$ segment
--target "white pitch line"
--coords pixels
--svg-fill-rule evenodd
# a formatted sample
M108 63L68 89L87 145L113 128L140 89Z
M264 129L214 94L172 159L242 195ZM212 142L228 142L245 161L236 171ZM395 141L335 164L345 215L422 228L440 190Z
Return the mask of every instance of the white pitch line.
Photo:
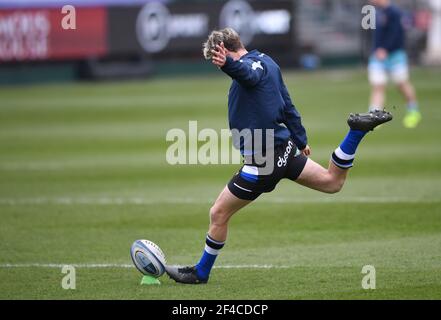
M93 269L106 268L134 268L133 264L117 264L113 263L103 264L96 263L84 264L75 264L43 263L31 263L13 264L8 263L4 264L0 264L0 268L6 269L21 268L53 268L60 269L64 267L62 266L69 265L78 268ZM247 265L224 265L214 266L214 268L219 269L285 269L292 268L292 266L276 265L264 265L251 264Z
M130 197L126 198L116 197L99 197L95 198L79 197L67 197L51 198L37 197L35 198L0 198L0 205L63 205L141 205L164 204L209 204L213 202L210 200L191 198L177 198L157 199L137 197ZM279 204L290 203L353 203L435 203L441 201L436 199L413 198L399 197L345 197L337 196L335 197L326 197L308 198L304 199L300 198L283 198L279 197L263 198L258 202Z
M285 269L292 268L295 266L277 265L222 265L218 266L214 266L214 268L219 269Z
M126 264L97 264L93 263L89 264L71 264L65 263L67 264L49 263L31 263L13 264L8 263L4 264L0 264L0 268L61 268L66 265L75 266L73 267L80 268L91 268L89 269L98 268L132 268L133 266L134 265Z

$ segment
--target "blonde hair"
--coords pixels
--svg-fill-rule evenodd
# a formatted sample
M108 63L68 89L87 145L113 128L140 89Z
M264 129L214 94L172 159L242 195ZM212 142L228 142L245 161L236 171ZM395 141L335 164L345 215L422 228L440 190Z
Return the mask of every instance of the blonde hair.
M203 45L203 54L206 60L212 59L212 50L216 50L216 46L223 42L226 49L230 51L237 52L239 49L244 48L239 35L234 29L230 28L225 28L221 30L216 30L212 31L207 40Z

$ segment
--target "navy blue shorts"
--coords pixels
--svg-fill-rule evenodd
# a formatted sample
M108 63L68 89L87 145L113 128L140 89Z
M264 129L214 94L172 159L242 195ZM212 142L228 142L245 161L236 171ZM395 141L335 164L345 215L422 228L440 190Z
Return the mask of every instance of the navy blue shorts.
M286 178L295 181L303 171L307 161L307 157L302 154L292 140L287 140L283 145L274 147L274 165L271 174L262 174L264 168L252 162L244 164L240 170L235 174L228 184L228 188L233 195L243 200L255 200L263 193L268 193L274 190L277 185L281 180Z

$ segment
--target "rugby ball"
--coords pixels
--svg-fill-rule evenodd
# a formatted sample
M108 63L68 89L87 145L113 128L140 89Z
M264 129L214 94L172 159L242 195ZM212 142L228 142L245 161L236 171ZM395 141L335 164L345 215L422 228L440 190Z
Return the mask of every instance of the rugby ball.
M131 257L133 262L135 266L142 274L146 275L150 275L157 278L161 276L165 272L165 268L166 262L165 256L161 249L154 243L148 240L136 240L131 247Z

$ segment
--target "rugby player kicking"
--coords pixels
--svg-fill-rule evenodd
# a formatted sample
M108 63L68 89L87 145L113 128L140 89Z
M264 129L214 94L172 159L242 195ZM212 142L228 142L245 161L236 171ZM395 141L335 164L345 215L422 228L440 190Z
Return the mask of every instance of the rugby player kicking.
M312 149L308 146L306 132L302 124L300 115L293 104L283 80L279 66L267 55L256 50L248 52L243 45L237 32L230 28L213 31L204 45L204 56L225 73L231 77L233 81L229 92L228 105L230 130L241 132L245 130L255 131L260 130L273 133L273 144L262 143L263 149L259 152L273 161L270 172L264 172L268 166L262 166L261 159L254 149L247 148L243 138L238 147L244 157L244 164L220 194L210 210L210 225L205 241L205 249L200 260L196 265L186 267L166 266L166 273L177 282L189 284L201 284L207 282L216 258L226 241L229 220L236 212L258 198L261 194L273 191L280 180L287 178L301 185L326 193L336 193L340 191L353 164L357 147L365 135L379 125L392 120L392 116L389 112L378 110L363 114L350 114L348 121L350 131L332 156L327 170L309 158Z

